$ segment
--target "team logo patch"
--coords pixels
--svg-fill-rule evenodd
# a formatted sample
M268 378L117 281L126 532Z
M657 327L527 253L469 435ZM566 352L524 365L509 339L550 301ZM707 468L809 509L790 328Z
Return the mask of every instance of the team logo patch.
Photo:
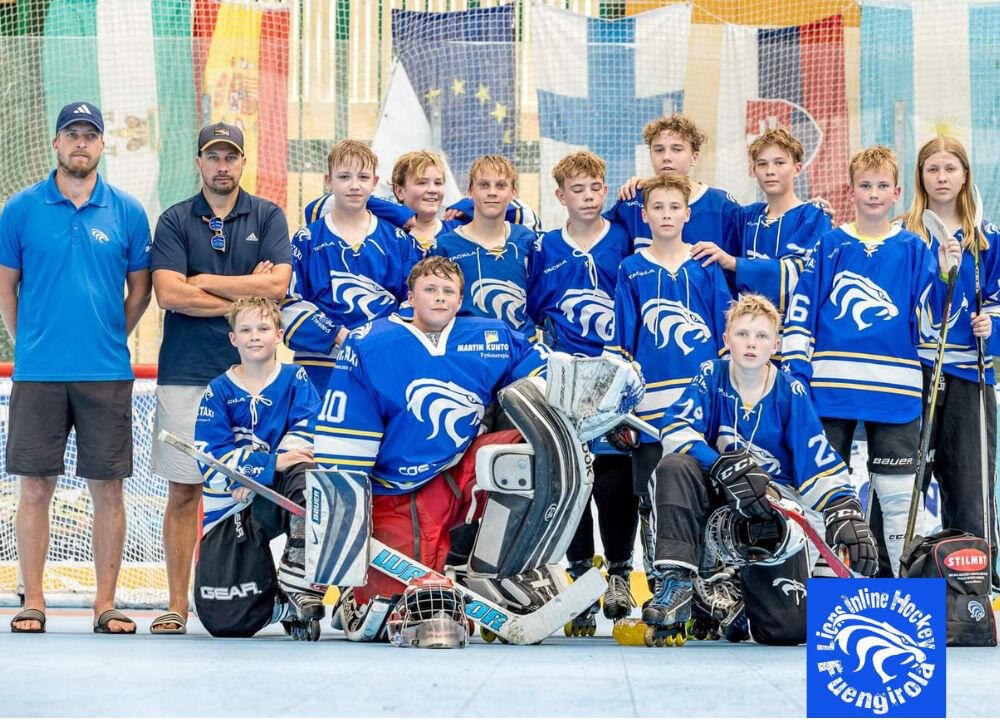
M475 307L485 314L506 322L510 326L517 328L522 324L516 316L526 303L525 290L512 281L490 278L483 278L473 283L470 291Z
M830 297L833 304L841 310L834 319L838 320L850 313L860 332L874 324L865 319L865 313L871 311L873 316L887 321L899 315L899 311L886 291L870 279L850 271L842 271L834 277Z
M656 339L657 348L664 349L672 340L686 356L695 348L689 342L701 344L708 342L712 337L711 332L701 316L691 310L680 302L662 299L652 299L643 304L640 312L644 326Z
M589 290L585 289L568 289L562 297L558 305L559 309L570 323L578 323L582 330L582 336L587 337L590 333L591 327L598 338L605 342L611 341L613 335L614 321L614 300L602 290L598 289Z
M484 343L488 345L490 344L494 344L499 342L499 332L492 330L484 331Z
M807 716L812 717L944 717L946 710L945 579L808 579Z
M484 413L484 405L476 395L455 383L431 378L421 378L409 383L405 393L407 410L420 422L430 422L431 430L426 439L433 439L443 432L452 440L456 448L460 447L478 434Z
M331 285L331 293L334 301L347 307L345 314L360 312L369 320L375 319L384 313L387 308L395 303L395 299L393 295L379 284L369 278L339 271L330 271Z
M801 582L790 578L778 577L773 580L772 586L776 588L786 596L792 598L797 606L800 606L806 594L806 590L805 585Z
M103 244L109 242L109 236L102 231L98 229L94 228L90 232L93 238L99 243Z

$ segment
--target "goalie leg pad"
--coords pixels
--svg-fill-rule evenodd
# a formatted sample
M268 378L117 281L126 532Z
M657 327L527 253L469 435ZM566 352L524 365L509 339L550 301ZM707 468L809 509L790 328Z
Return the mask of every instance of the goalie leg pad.
M498 476L506 471L496 462L505 455L492 455L493 462L477 463L477 484L491 490L469 563L470 574L485 577L510 577L560 560L565 553L589 499L593 478L591 456L579 439L569 419L548 404L538 386L529 379L523 379L503 388L498 401L530 446L530 481L526 477L523 485L515 478L509 490L504 488ZM519 457L526 465L529 451L524 450ZM516 469L519 463L513 462L509 466Z
M367 577L369 542L372 531L372 497L370 483L366 474L354 471L312 470L306 474L305 558L306 580L314 584L343 586L364 585Z
M495 579L473 576L466 578L469 588L502 606L510 609L516 613L527 613L537 609L566 589L570 585L562 568L551 563L527 572L499 579Z

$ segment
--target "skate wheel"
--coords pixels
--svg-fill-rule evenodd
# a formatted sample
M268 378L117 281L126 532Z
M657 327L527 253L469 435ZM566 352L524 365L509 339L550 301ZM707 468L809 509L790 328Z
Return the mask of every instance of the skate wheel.
M658 639L656 635L655 629L651 626L647 626L644 632L643 639L644 637L644 644L648 647L654 647L658 646Z
M498 636L492 631L484 627L480 627L480 635L484 641L488 643L492 643L498 639Z
M573 622L571 621L565 624L563 630L564 628L564 635L567 637L574 637L574 629Z
M292 627L292 622L285 620L280 621L286 636L291 635Z
M313 620L309 622L306 640L308 641L315 642L319 640L321 632L320 624L319 620Z

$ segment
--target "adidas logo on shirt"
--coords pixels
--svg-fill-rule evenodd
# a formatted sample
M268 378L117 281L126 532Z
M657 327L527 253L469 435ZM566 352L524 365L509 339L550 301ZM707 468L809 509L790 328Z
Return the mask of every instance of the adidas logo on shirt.
M258 242L258 238L255 233L251 232L245 239L246 242Z

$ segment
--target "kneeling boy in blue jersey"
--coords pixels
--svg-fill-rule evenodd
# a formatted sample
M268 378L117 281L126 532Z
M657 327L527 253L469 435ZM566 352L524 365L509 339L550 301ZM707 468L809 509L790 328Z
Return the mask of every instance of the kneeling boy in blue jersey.
M851 190L858 218L824 235L813 250L787 310L782 349L785 368L809 389L832 447L843 457L848 457L857 422L866 423L871 481L882 507L885 546L890 567L879 568L897 574L916 469L921 414L922 374L918 352L920 323L940 268L947 266L946 253L960 259L962 250L954 239L934 257L922 238L889 221L889 214L900 193L897 161L891 149L878 146L858 152L849 163Z
M809 571L802 533L774 513L764 495L770 485L777 484L784 496L824 514L827 544L847 547L852 568L867 576L876 570L876 550L848 475L847 466L825 437L823 427L803 385L769 362L780 342L780 318L774 306L760 295L745 295L727 313L725 339L729 359L709 361L658 422L664 456L656 468L654 486L656 538L655 565L659 580L654 597L643 613L644 621L675 634L691 613L693 599L692 582L698 570L732 558L705 557L707 525L726 504L736 527L746 527L746 533L734 532L732 540L755 538L767 552L759 555L760 562L741 563L738 574L750 634L758 643L784 645L802 643L806 636L806 582Z
M319 396L301 366L275 362L275 350L282 337L279 311L273 301L261 298L238 299L228 315L231 342L239 351L241 362L210 382L200 404L195 427L195 442L204 452L296 502L304 505L305 469L313 464L312 437L308 422L319 409ZM299 621L319 620L324 614L321 595L304 580L304 518L292 515L202 464L204 481L204 520L195 583L195 602L200 620L212 635L249 637L273 620L279 590L287 597ZM276 577L268 542L282 533L288 537Z

